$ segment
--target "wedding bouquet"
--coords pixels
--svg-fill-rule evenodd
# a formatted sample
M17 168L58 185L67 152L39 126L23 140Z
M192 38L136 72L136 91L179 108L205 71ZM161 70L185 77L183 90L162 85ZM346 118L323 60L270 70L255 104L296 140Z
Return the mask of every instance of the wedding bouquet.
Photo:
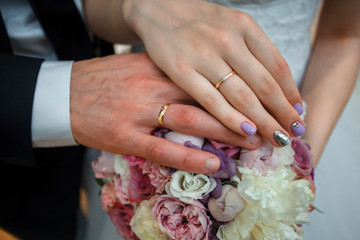
M276 148L264 140L262 145L258 149L250 150L234 147L206 139L180 134L163 128L154 133L157 137L162 137L179 143L189 147L196 148L216 154L221 160L221 167L216 173L208 175L187 172L162 166L145 159L132 155L116 155L106 152L100 154L98 161L93 162L93 168L96 178L102 183L101 196L102 207L108 213L120 236L126 239L142 239L146 240L157 239L227 239L231 240L238 239L301 239L301 225L310 223L310 218L308 213L314 209L313 205L315 190L312 157L309 146L299 138L294 138L288 146L281 148Z

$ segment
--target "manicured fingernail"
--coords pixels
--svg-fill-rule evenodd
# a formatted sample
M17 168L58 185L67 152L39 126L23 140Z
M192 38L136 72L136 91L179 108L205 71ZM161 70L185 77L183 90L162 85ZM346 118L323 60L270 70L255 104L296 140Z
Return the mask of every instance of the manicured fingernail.
M299 103L297 103L293 106L300 116L301 114L302 116L303 110L303 108L301 104Z
M258 135L254 135L246 137L247 142L248 142L253 145L257 145L255 144L259 143L260 139L260 136Z
M295 122L291 125L291 129L294 134L294 135L299 136L303 135L305 133L305 129L303 125L297 121Z
M210 158L206 160L205 165L208 171L213 172L217 171L219 167L219 161L218 159Z
M273 137L277 143L281 145L281 146L285 146L289 144L290 142L290 138L282 132L280 131L275 131L274 135L273 136Z
M251 135L255 134L257 129L254 126L247 122L243 122L241 125L241 129L247 134L251 136Z

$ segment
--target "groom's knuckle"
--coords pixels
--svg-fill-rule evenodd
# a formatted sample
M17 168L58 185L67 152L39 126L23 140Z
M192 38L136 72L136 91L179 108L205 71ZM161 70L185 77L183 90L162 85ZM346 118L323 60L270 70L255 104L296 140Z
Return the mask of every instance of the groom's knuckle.
M149 147L148 151L148 155L151 160L159 160L164 154L166 150L164 144L160 143L154 143Z
M115 143L116 144L120 146L125 145L129 138L130 140L133 133L124 128L121 128L117 126L113 123L108 125L111 127L109 128L113 130L111 131L109 131L109 135L113 134L113 138Z
M199 117L199 113L194 109L192 109L180 108L180 109L175 112L177 113L175 113L179 123L181 129L182 128L188 129L194 126L198 121Z
M183 156L181 161L182 163L182 169L186 170L187 169L191 169L193 165L194 161L192 160L194 160L193 155L190 151L186 151L188 152L185 152Z

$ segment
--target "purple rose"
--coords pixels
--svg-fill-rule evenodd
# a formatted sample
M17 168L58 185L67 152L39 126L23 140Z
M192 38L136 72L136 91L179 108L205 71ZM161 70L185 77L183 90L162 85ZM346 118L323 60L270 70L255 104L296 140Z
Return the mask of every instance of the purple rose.
M291 146L295 152L294 159L295 159L292 165L292 166L297 174L306 176L310 174L313 168L313 160L310 147L309 145L299 138L293 138L292 140L292 144Z

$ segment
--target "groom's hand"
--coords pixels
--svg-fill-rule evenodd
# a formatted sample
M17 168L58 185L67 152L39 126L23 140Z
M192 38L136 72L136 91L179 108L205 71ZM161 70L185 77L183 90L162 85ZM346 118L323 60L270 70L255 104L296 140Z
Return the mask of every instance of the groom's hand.
M220 160L213 154L195 149L185 147L161 138L151 136L151 132L158 127L158 115L162 106L167 103L173 103L168 108L164 116L165 127L181 133L204 137L235 145L241 146L251 149L259 146L261 142L260 137L256 135L249 137L240 136L222 125L219 121L203 110L197 107L191 97L174 85L152 62L146 54L128 54L75 62L72 70L70 99L71 125L74 138L77 142L86 146L120 154L134 154L148 159L163 165L198 173L208 173L216 171L220 165Z

